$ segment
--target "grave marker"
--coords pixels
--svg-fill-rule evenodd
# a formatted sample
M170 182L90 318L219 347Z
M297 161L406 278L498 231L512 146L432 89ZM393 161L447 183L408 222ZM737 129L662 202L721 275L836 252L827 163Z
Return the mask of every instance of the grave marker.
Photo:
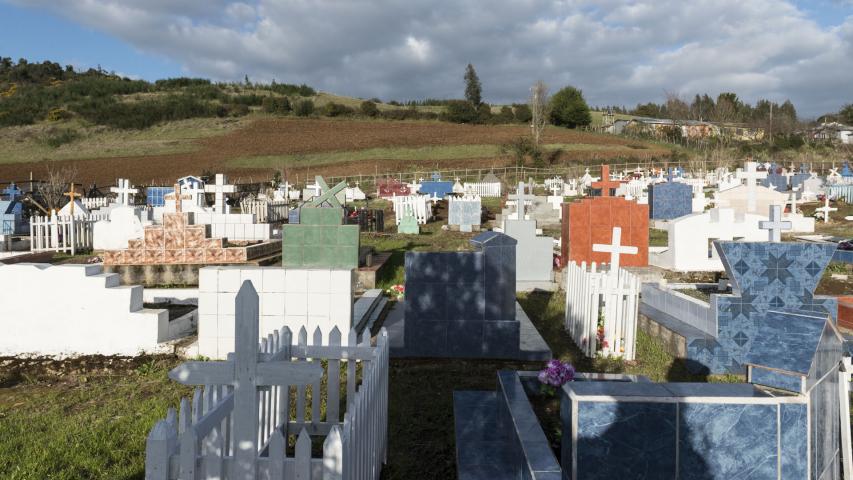
M225 193L236 193L236 186L227 184L227 177L223 174L216 174L215 179L215 185L206 185L203 191L210 193L214 193L215 200L214 207L214 212L222 214L226 213L227 207Z
M829 207L829 198L827 195L825 198L825 202L824 207L816 208L815 212L821 212L823 215L823 219L824 223L828 223L829 217L829 213L838 210L837 208L833 207Z
M769 221L759 221L759 228L766 230L768 230L769 238L769 242L781 242L781 230L792 230L792 222L788 221L782 221L782 210L781 206L775 205L770 205Z
M127 179L118 179L118 187L111 187L110 191L117 194L117 198L120 205L125 206L130 205L130 200L134 194L138 193L138 189L132 188L130 186L130 181Z
M613 227L612 232L612 240L610 244L593 244L592 249L596 252L610 253L610 268L612 272L616 272L620 267L620 258L621 254L625 254L636 255L638 252L638 248L634 246L621 246L621 234L622 232L620 227Z

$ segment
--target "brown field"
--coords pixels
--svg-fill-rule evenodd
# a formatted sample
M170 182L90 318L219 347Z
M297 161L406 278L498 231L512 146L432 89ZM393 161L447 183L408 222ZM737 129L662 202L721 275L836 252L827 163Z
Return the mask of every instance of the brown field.
M226 173L243 181L269 179L273 171L269 161L270 156L318 154L324 152L348 152L376 148L401 149L431 146L501 145L528 133L528 127L520 125L483 126L420 121L373 121L367 120L272 118L266 117L249 122L247 126L231 130L219 135L191 140L189 152L151 155L69 159L53 162L57 165L75 165L80 183L112 184L119 175L139 184L168 183L181 176L206 171ZM557 162L606 160L619 157L645 159L667 155L669 151L662 147L613 136L549 127L543 139L544 144L558 144L570 147L576 144L581 148L566 148L555 157ZM337 175L412 170L412 162L398 158L374 158L369 161L339 161L312 167L307 161L288 169L286 173L304 175L309 169L311 174ZM469 168L503 166L512 161L507 157L499 155L483 158L472 158L446 158L430 163L431 167L465 167ZM0 180L24 180L32 170L37 179L46 171L46 162L0 163ZM266 157L266 161L253 166L251 157ZM239 165L234 164L234 159L242 159Z

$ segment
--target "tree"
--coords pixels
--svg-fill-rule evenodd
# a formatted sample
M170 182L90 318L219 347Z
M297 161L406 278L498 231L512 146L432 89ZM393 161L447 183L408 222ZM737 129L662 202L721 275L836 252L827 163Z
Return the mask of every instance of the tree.
M380 112L375 102L368 100L361 102L360 109L362 114L371 117L375 117L379 116Z
M77 170L76 166L71 166L55 167L47 163L46 170L47 176L36 188L44 203L45 208L49 210L58 210L69 200L64 194L67 192L77 175Z
M479 106L482 100L481 96L482 92L482 87L476 72L472 64L468 63L464 77L466 85L465 92L465 98L475 107Z
M550 117L553 124L570 128L575 128L579 126L585 126L591 124L591 116L589 108L580 90L571 86L566 86L560 90L551 98L550 107Z
M478 111L471 102L460 100L450 100L446 106L445 112L442 113L442 119L446 121L457 123L475 123L478 118Z
M539 80L531 88L531 93L529 101L529 105L531 116L530 126L535 146L539 146L541 137L550 118L548 92L548 87L543 81Z
M690 108L685 101L680 98L677 93L670 92L666 92L666 104L665 106L668 117L674 120L687 120L690 116Z
M838 117L840 122L849 125L853 125L853 103L846 105L839 111Z

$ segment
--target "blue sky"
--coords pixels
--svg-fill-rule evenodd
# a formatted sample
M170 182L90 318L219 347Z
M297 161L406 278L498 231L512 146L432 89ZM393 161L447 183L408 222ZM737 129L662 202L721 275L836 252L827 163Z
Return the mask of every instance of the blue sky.
M184 75L223 80L239 80L303 82L329 93L380 99L460 98L465 64L474 63L482 82L485 101L500 103L525 100L533 82L542 79L554 90L568 84L580 87L591 105L634 105L639 102L663 101L668 93L690 99L695 93L737 92L745 101L791 99L803 116L818 116L853 101L853 0L449 0L357 0L335 1L267 0L0 0L0 55L39 61L45 59L81 67L100 66L127 76L151 80Z

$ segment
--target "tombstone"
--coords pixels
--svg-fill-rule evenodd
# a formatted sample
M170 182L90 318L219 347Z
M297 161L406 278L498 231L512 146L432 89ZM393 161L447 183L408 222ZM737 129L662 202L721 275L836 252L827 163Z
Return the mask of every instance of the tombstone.
M12 200L0 200L0 235L11 235L24 233L23 212L23 203Z
M852 171L849 164L850 163L845 161L842 167L841 176L841 177L846 178L853 178L853 169Z
M513 359L522 356L520 326L515 291L516 282L515 265L516 240L498 232L484 232L470 240L476 250L472 252L406 252L405 261L406 285L404 339L406 355L419 356ZM537 352L537 358L550 358L550 351Z
M791 177L791 188L793 189L798 188L802 191L804 187L804 182L812 177L805 163L801 163L800 167L798 172Z
M119 206L111 210L109 214L109 220L100 220L93 225L93 250L121 250L127 248L130 240L144 239L144 227L151 224L146 219L143 223L143 212L140 208L129 206Z
M651 219L669 220L683 216L692 213L693 188L686 183L667 181L669 182L654 184L649 187L649 215Z
M811 173L809 177L803 181L802 198L807 201L812 201L817 199L817 195L821 193L824 185L824 181L814 173Z
M785 175L782 168L773 164L768 170L767 176L762 180L761 185L768 187L775 187L775 191L782 192L788 191L789 176Z
M453 185L453 193L459 195L464 194L465 192L465 187L460 183L460 179L457 177Z
M452 194L454 185L453 182L445 181L441 181L441 176L437 173L433 173L431 177L432 181L421 181L418 191L422 194L435 197L442 199Z
M416 235L420 233L419 226L418 222L414 215L410 214L405 214L398 225L397 229L398 233L403 234L411 234Z
M622 182L610 180L609 165L601 165L601 181L591 183L592 195L597 196L607 197L615 195L615 190L620 186Z
M356 201L362 201L366 199L366 195L360 188L358 184L354 187L347 187L345 191L345 201L349 203Z
M481 199L477 196L467 196L460 198L450 197L448 202L448 226L457 226L461 232L472 232L474 228L479 229L481 223L482 213Z
M5 188L0 196L0 200L14 201L19 199L23 195L23 191L13 182Z
M785 205L787 202L787 196L784 192L779 192L763 186L755 186L741 185L718 193L719 206L723 207L732 208L738 214L743 214L750 213L764 215L768 212L771 205Z
M321 195L313 198L299 209L299 224L287 224L282 226L283 245L282 258L282 265L286 267L299 268L358 268L358 254L360 242L358 225L344 225L344 211L336 196L345 189L346 183L342 182L330 189L319 175L315 181L325 192Z
M792 230L792 222L788 221L782 221L782 207L776 205L770 206L769 216L769 220L759 222L759 228L768 231L769 239L770 242L781 242L781 230Z
M155 186L155 187L146 187L146 205L153 207L161 207L165 206L165 196L174 192L174 187L165 187Z
M381 198L390 198L396 196L407 196L411 194L410 188L405 184L396 179L390 178L380 179L377 183L377 196Z
M235 193L237 188L233 185L228 185L226 176L223 174L216 174L215 179L215 184L205 186L204 191L208 193L214 193L215 200L214 205L214 213L225 214L229 213L230 209L226 202L227 199L225 195L227 193Z
M609 244L613 227L620 227L626 243L638 247L639 253L626 258L624 266L648 266L649 206L619 197L589 197L563 205L562 216L561 252L562 264L565 265L572 261L577 263L608 262L609 256L593 251L593 244Z
M117 187L111 187L110 191L116 194L118 204L122 206L128 206L134 204L133 197L138 191L139 189L131 188L129 180L119 178Z
M824 206L819 208L814 209L818 212L822 213L823 223L828 223L829 217L830 212L836 211L839 209L834 207L829 207L829 196L826 196L824 200L825 202Z
M554 240L547 236L536 236L536 222L532 220L506 220L503 233L517 241L517 246L515 255L516 291L526 291L536 288L548 287L552 281Z

